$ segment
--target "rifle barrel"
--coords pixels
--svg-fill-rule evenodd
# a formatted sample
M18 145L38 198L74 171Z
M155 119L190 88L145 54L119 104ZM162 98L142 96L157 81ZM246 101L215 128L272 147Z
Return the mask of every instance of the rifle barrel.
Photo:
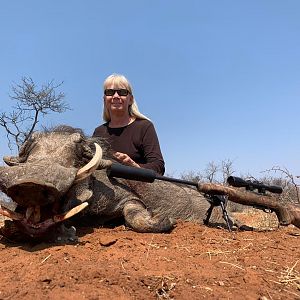
M139 181L152 183L155 179L159 180L177 183L195 186L197 187L198 185L197 183L190 181L179 179L158 175L156 173L154 170L133 167L127 166L117 163L113 163L110 168L107 169L107 175L109 178L113 177Z

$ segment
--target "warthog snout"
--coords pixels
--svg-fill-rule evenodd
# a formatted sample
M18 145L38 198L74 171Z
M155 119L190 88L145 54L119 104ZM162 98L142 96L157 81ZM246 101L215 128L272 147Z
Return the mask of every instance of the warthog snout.
M7 190L7 194L17 203L21 206L40 206L55 202L55 201L59 196L59 192L56 187L52 184L39 181L31 180L33 181L27 180L21 180L11 185Z
M18 166L8 167L0 170L0 178L5 191L18 205L23 207L38 206L44 206L50 203L53 203L66 193L70 187L74 182L77 173L77 169L72 167L68 168L57 164L48 162L48 164L23 164Z

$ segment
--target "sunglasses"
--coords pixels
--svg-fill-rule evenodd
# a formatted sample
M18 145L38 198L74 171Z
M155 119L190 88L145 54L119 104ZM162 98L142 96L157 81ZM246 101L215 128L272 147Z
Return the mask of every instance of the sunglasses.
M127 96L130 92L126 89L105 89L104 91L104 95L107 96L113 96L115 93L116 91L119 96Z

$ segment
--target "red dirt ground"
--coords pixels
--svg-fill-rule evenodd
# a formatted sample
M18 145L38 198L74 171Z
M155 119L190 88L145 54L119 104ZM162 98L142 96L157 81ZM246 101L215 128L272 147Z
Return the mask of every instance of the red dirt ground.
M75 244L14 244L2 238L0 242L1 255L0 260L1 272L0 299L190 299L300 299L300 230L292 226L268 232L238 232L230 233L224 229L212 228L190 223L180 223L170 234L149 234L132 232L123 226L112 228L78 228L79 242Z

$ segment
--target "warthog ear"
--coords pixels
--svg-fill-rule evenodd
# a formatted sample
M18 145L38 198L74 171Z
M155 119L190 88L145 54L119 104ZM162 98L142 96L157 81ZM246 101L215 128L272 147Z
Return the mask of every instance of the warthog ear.
M19 164L20 162L20 160L18 156L5 156L4 155L3 160L8 166L15 166Z
M30 151L31 151L34 144L34 141L39 134L35 132L21 145L19 152L19 155L17 156L5 156L3 157L3 161L9 166L15 166L26 161Z

